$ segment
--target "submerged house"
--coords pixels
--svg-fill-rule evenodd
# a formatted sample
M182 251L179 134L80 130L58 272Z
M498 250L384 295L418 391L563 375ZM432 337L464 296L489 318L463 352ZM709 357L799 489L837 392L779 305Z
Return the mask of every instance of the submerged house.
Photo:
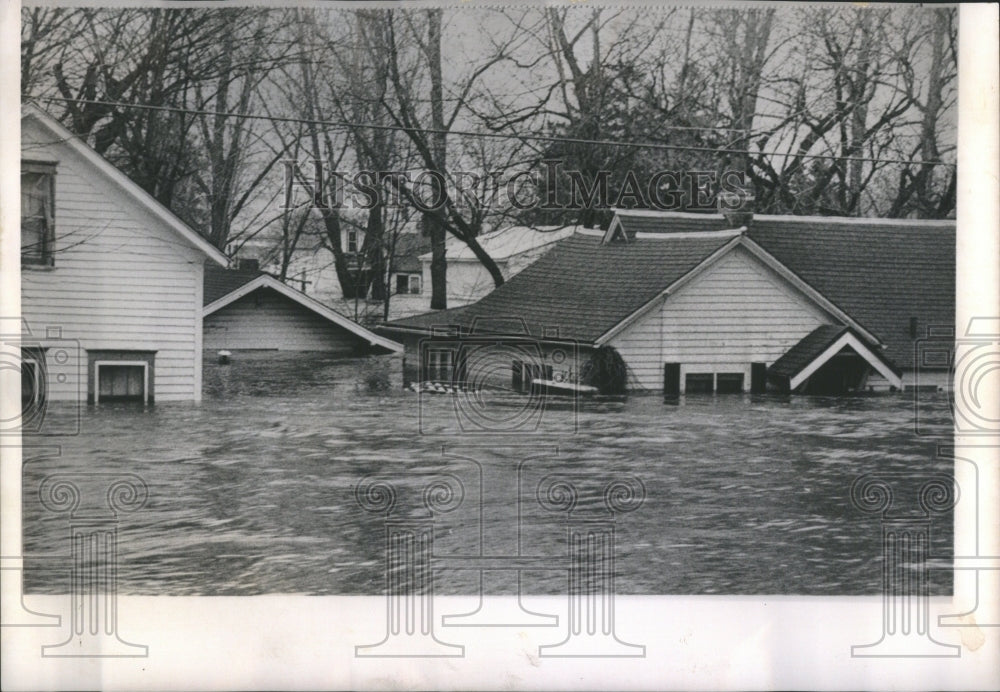
M955 310L955 221L890 220L828 217L744 216L739 227L723 215L619 210L607 230L578 230L501 287L471 305L390 322L383 329L406 344L408 353L419 353L427 379L470 378L489 371L496 384L522 390L536 377L577 381L596 350L611 346L625 364L628 389L658 391L670 394L780 391L818 393L899 389L913 386L948 387L948 363L916 363L917 343L929 334L953 327ZM492 363L484 352L490 348L497 354Z
M373 332L268 274L255 269L225 269L205 265L203 301L204 348L207 353L218 351L310 352L347 356L402 353L402 345Z
M22 111L21 225L22 395L24 405L37 407L44 401L68 400L98 402L122 398L144 402L201 399L202 295L204 266L228 264L225 256L76 136L41 110L28 106Z

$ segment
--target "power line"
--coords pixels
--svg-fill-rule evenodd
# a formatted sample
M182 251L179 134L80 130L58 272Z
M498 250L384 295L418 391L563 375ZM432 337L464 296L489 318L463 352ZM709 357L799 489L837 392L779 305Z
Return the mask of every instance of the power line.
M905 159L890 159L867 157L768 151L751 151L742 149L709 147L651 142L627 142L546 135L520 134L427 128L411 128L399 125L382 125L376 124L236 113L91 99L73 99L64 97L23 95L22 99L66 103L86 104L193 115L218 116L294 124L319 125L343 130L366 129L390 131L415 132L495 139L517 139L523 141L534 141L674 151L689 151L719 154L723 153L791 158L800 158L914 165L939 165L955 167L955 163L940 161L916 161ZM711 131L717 128L691 128L663 125L662 129L690 129L702 131Z

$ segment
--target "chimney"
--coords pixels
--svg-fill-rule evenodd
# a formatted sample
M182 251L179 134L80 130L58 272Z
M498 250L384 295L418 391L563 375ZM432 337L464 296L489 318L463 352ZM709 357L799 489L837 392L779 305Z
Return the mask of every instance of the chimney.
M237 258L237 269L241 271L260 271L259 259L244 258Z
M750 227L753 217L753 211L755 199L753 188L749 185L743 185L737 188L728 190L720 190L717 196L718 210L725 218L729 228Z

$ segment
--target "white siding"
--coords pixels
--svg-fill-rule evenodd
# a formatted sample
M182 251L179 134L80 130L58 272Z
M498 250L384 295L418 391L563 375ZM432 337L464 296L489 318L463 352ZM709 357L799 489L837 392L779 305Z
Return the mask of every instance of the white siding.
M48 397L54 400L83 399L87 394L87 352L91 350L155 350L155 396L157 401L200 399L200 359L199 338L204 255L149 212L92 165L63 144L56 143L30 119L23 121L23 159L58 160L55 197L56 252L54 268L25 267L22 272L22 313L34 337L48 347ZM62 339L46 338L47 329L61 329ZM56 362L56 353L69 352L69 362Z
M463 306L476 301L488 294L495 288L495 284L488 270L477 260L449 260L447 266L447 299L449 308ZM431 287L430 260L422 261L422 280L424 288L424 295L428 311L431 297ZM499 261L498 266L505 278L509 278L506 261Z
M663 388L663 363L678 362L682 364L681 381L688 372L744 372L744 388L750 387L750 364L754 362L772 363L808 333L821 324L838 322L744 249L736 248L637 322L611 340L610 345L616 348L630 368L632 383L647 389L658 390Z
M273 290L261 288L243 297L204 318L203 340L205 350L231 349L261 349L295 351L323 351L348 353L362 344L356 336Z

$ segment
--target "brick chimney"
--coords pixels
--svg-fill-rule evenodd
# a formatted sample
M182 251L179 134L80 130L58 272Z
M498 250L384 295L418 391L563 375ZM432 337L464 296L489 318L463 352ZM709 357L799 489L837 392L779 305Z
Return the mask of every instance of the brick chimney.
M750 227L752 221L755 198L752 186L745 185L736 190L720 191L717 196L718 210L725 218L729 228Z

